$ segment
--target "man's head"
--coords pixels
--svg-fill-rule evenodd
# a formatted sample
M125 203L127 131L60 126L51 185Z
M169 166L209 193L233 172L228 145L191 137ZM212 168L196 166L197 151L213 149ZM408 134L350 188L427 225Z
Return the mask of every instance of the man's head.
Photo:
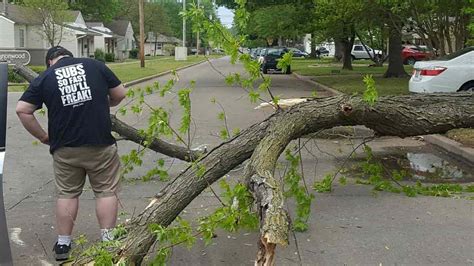
M68 50L63 47L59 46L55 46L55 47L50 48L47 52L45 60L46 65L48 68L55 63L62 57L66 56L71 57L73 57L73 54Z

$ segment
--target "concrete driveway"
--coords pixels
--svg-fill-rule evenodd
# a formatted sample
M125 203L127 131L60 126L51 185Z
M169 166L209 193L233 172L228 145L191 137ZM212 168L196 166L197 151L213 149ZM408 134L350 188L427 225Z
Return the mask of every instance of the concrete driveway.
M315 195L309 232L292 234L290 247L277 249L279 265L459 265L474 264L474 200L425 197L409 198L403 195L379 192L375 197L370 188L349 182L347 186L335 185L333 193ZM45 145L33 145L34 139L25 131L13 112L19 93L9 93L7 151L4 176L5 201L8 224L15 265L54 265L52 246L55 241L54 220L54 184L51 158ZM192 128L192 146L206 145L211 147L221 142L217 134L224 125L216 118L222 107L210 102L213 97L225 109L229 128L245 128L269 115L272 110L254 110L256 104L250 103L246 92L240 88L225 85L224 78L206 63L179 72L180 80L176 88L187 86L192 79L197 82L192 94L192 112L194 120ZM191 250L181 247L174 248L170 265L252 265L256 252L257 232L241 232L234 234L220 232L212 245L206 246L199 240ZM170 167L170 175L175 176L185 167L186 163L168 158L154 152L147 152L142 167L127 176L120 198L122 206L120 222L138 213L149 203L149 198L165 184L156 180L145 182L135 180L160 158L164 158ZM354 143L347 140L315 140L309 142L304 154L305 176L309 184L334 170L352 149ZM89 188L82 195L74 236L84 234L92 241L98 239L98 226L95 219L94 200ZM315 88L291 76L272 74L274 93L282 98L309 96ZM219 203L210 192L204 191L185 211L182 216L192 221L213 209ZM416 149L425 149L425 143L414 140L383 138L371 143L375 153L383 153L400 146ZM163 98L156 95L148 96L146 100L151 105L164 107L172 112L172 125L178 126L181 112L175 101L177 94L172 93ZM224 73L240 72L242 67L229 65L227 57L212 61L215 68ZM147 116L146 112L141 116L128 115L120 118L137 127L146 126ZM121 155L137 147L135 143L119 141L119 148ZM241 176L242 170L242 166L224 177L234 181ZM165 76L149 82L165 82L170 76ZM277 176L284 170L283 166L278 168ZM289 208L294 210L290 201ZM47 120L41 116L43 123Z

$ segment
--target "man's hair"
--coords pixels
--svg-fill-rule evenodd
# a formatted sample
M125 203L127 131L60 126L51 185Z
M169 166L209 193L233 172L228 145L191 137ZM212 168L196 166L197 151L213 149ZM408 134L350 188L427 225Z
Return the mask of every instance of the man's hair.
M49 62L49 60L52 60L60 56L66 56L73 57L73 55L70 51L63 47L59 46L55 46L55 47L50 48L47 52L45 60L46 65L48 68L50 67Z

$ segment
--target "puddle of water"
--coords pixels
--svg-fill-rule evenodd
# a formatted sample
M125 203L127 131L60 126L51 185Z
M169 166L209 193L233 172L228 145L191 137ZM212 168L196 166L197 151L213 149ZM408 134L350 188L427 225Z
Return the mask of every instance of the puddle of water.
M406 171L405 180L417 181L433 183L455 183L474 182L474 171L473 167L454 160L447 160L433 153L420 151L414 152L401 152L400 151L389 154L380 155L374 154L373 162L381 163L385 169L384 173L392 173L392 171ZM357 175L362 172L356 161L354 169Z
M407 153L407 158L410 164L410 167L414 172L413 178L420 180L435 179L439 179L443 180L450 181L462 180L470 174L468 174L463 172L458 166L451 164L447 161L433 154L427 153Z

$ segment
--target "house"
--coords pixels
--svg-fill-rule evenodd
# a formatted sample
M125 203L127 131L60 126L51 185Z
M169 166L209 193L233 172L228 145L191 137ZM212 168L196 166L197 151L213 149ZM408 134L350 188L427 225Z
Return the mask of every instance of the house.
M117 42L119 38L121 38L122 37L114 33L101 22L86 22L86 24L90 30L100 34L100 35L94 37L95 50L100 49L106 53L111 53L115 54L115 49L117 46ZM115 57L118 58L118 56Z
M156 34L152 32L149 32L145 42L144 51L145 55L150 55L154 56L159 55L165 55L166 53L163 48L167 44L169 44L175 46L182 42L181 40L175 37L171 37L161 34Z
M15 49L20 50L28 50L32 57L30 62L31 64L40 65L44 64L44 59L46 52L47 42L40 33L42 28L41 24L30 19L26 16L31 10L26 8L10 4L6 4L6 10L2 10L0 14L0 49L5 50L11 50Z
M88 25L84 20L80 11L68 11L68 18L66 23L62 27L62 31L57 31L60 38L59 44L72 52L75 57L93 57L95 50L99 48L108 51L115 53L117 59L123 59L128 57L128 52L134 47L133 40L133 30L129 21L121 21L111 23L117 33L101 24ZM12 4L6 4L6 10L2 10L0 16L0 49L5 50L27 50L31 56L30 64L35 65L43 65L45 56L48 49L51 46L44 34L44 28L40 21L33 16L34 10L26 7ZM120 27L114 26L124 24L124 30Z
M117 59L122 60L128 58L130 50L136 47L134 37L134 32L130 21L126 20L115 20L104 24L105 27L109 29L115 34L116 38L116 42L106 47L107 51L114 52Z

